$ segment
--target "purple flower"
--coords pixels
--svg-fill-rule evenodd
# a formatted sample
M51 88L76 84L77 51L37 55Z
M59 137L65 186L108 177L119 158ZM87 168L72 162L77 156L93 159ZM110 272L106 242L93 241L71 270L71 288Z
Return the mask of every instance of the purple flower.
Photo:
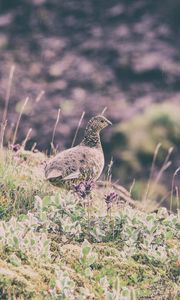
M73 187L74 191L82 198L84 198L90 194L92 189L94 185L92 181L89 180L89 181L80 182L80 183L76 185L74 183Z
M112 204L117 198L118 194L114 192L110 192L104 196L105 201L107 205L107 207L109 210Z
M20 150L21 147L20 144L13 144L9 147L13 150L12 151L16 152Z

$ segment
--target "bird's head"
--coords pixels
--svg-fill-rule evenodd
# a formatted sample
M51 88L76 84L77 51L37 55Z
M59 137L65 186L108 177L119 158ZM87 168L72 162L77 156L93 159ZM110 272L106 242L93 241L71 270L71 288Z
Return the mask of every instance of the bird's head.
M98 115L96 116L89 120L91 121L88 122L88 126L87 127L92 130L96 132L99 132L104 128L110 125L112 125L112 123L106 118L102 115Z

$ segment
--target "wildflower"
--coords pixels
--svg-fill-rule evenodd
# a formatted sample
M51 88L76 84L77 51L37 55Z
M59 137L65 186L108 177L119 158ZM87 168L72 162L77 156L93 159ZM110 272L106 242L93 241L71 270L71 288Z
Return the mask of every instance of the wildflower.
M20 150L21 147L20 144L13 144L9 147L13 150L12 151L16 152Z
M118 195L116 194L118 193L112 192L109 193L104 196L105 201L107 205L107 206L108 211L111 207L112 203L116 200Z
M86 198L86 196L88 196L91 192L94 185L92 181L83 181L85 182L80 182L80 183L76 185L74 183L73 187L74 191L82 198Z
M117 197L118 196L117 193L113 192L111 192L105 195L105 201L108 205L108 203L112 203Z

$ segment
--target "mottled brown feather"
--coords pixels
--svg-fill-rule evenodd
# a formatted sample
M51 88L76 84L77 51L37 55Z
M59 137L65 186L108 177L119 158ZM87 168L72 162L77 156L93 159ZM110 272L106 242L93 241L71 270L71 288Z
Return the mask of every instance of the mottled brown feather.
M63 151L58 154L47 163L45 169L45 175L46 179L50 181L53 185L67 189L72 189L73 184L77 184L83 181L89 180L96 181L101 174L104 166L104 156L101 144L100 137L100 131L112 123L103 116L96 116L89 121L85 131L84 138L80 144L72 148Z

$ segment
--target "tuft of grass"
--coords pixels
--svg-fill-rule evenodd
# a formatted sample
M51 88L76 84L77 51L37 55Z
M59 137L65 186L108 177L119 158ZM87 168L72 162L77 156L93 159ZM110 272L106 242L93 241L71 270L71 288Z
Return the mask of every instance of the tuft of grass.
M28 151L24 151L22 147L19 151L15 152L8 150L1 150L0 153L0 212L0 219L5 218L10 218L11 214L16 215L20 213L24 213L33 208L34 202L34 198L37 193L42 196L49 193L44 183L43 172L43 163L47 157L41 153L35 153Z

